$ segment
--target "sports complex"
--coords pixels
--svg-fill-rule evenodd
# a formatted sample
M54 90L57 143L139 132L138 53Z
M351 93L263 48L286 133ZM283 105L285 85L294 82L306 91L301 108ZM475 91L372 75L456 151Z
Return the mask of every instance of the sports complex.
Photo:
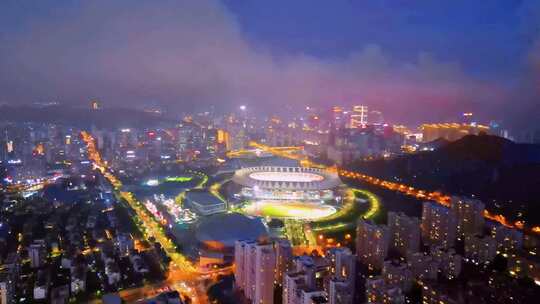
M342 183L336 172L316 168L269 166L258 166L245 168L237 170L232 178L233 182L241 186L240 196L247 202L243 207L243 212L249 215L281 219L314 220L327 217L337 212L340 207L341 196L336 194Z

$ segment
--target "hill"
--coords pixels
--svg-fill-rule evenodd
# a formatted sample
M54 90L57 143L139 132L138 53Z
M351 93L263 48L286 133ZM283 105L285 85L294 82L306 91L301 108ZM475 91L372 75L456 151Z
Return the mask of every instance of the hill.
M361 161L351 165L356 169L367 174L391 181L395 181L419 188L433 191L437 190L445 193L472 196L482 199L486 204L489 210L504 214L511 218L525 219L529 223L540 224L540 145L520 144L499 137L487 135L469 136L443 145L437 150L402 156L387 160Z

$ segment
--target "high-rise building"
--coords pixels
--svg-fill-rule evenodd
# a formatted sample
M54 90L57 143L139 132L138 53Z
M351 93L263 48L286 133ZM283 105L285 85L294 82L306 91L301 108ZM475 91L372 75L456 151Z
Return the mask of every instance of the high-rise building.
M115 244L117 247L119 252L121 256L126 256L130 254L134 247L134 241L131 235L127 233L118 233L116 237L116 240Z
M413 276L412 272L407 264L394 261L385 261L382 271L381 276L385 281L386 285L394 287L399 287L402 291L407 292L412 288L413 282Z
M435 140L441 138L451 141L457 140L467 135L477 135L481 133L488 133L490 130L489 126L482 125L478 124L454 123L436 123L434 124L425 124L421 125L420 129L422 130L422 138L424 142L430 142Z
M491 237L495 240L498 253L507 254L522 249L523 245L523 233L519 230L506 227L498 223L496 223L490 228L491 232Z
M478 236L473 236L471 237L466 237L464 244L464 256L467 261L478 264L482 264L491 262L495 257L497 253L497 248L495 239L489 236L480 237Z
M256 248L255 271L255 294L253 299L253 303L268 304L273 304L275 272L276 264L276 252L272 244L267 244L265 245L258 245Z
M278 285L283 285L283 280L284 274L290 270L290 266L293 256L291 243L287 240L281 239L274 242L275 250L276 248L276 263L275 276L275 280Z
M368 122L368 106L358 105L354 106L352 112L350 116L350 127L353 128L361 128L366 126Z
M462 266L462 259L461 255L457 254L454 249L445 249L441 247L432 248L431 253L438 265L441 274L449 280L457 278L461 272Z
M3 277L0 277L0 303L4 304L11 303L12 294L11 293L8 286L9 286L9 283L6 278L5 280ZM9 303L8 301L9 299Z
M456 232L458 238L465 238L469 236L474 236L482 233L485 223L483 214L486 206L479 200L454 196L451 200L451 209L455 216L457 221L457 228Z
M235 280L237 288L243 290L245 297L254 303L267 304L274 303L274 285L276 284L278 275L282 275L288 265L288 258L292 255L290 243L284 240L279 240L270 242L266 241L256 242L258 241L237 241L235 244L235 263L236 267L235 274Z
M347 282L332 279L329 283L328 292L328 304L347 304L354 303L354 290L355 292L354 286L350 286Z
M217 140L218 144L220 144L224 145L226 150L231 150L231 143L230 136L228 132L222 129L218 129L217 134Z
M376 126L380 126L384 124L384 119L382 111L374 110L369 112L370 122L370 124L372 124Z
M235 241L235 251L234 249L235 256L235 274L234 272L236 288L240 289L245 289L246 277L246 271L245 267L246 261L245 250L248 245L248 241Z
M357 225L356 250L358 260L371 270L377 269L381 269L389 247L390 235L388 227L383 225L379 225L360 219Z
M253 298L255 287L255 265L256 251L257 241L237 241L235 244L235 261L236 265L235 276L235 280L237 288L243 290L245 297L249 299Z
M388 226L390 233L390 248L395 250L401 254L401 256L406 257L408 252L417 252L420 248L420 220L415 217L410 217L404 214L404 213L388 212Z
M45 244L43 240L37 240L28 247L28 255L30 260L30 264L32 268L37 268L43 265L46 255L45 249Z
M454 304L461 303L454 299L440 288L440 286L436 286L430 282L426 282L422 281L420 283L422 287L422 304Z
M438 264L431 255L420 252L415 253L411 253L407 256L407 260L408 266L411 271L414 278L418 280L433 280L437 278L438 272Z
M448 208L432 202L424 202L423 205L421 229L422 233L422 238L425 244L431 246L440 246L444 248L449 248L453 246L456 238L457 221L452 211Z
M14 303L14 290L15 284L13 276L9 273L5 271L1 271L3 272L0 272L0 304L7 304Z
M326 292L321 290L316 290L302 289L300 295L300 299L299 303L302 304L324 304L328 303L328 297Z
M365 287L366 295L366 299L367 303L375 303L396 304L400 304L405 303L405 297L401 288L389 285L388 286L381 276L376 276L371 278L366 279Z
M507 266L509 274L513 277L522 278L528 277L532 281L536 282L540 282L540 262L536 257L525 254L519 253L512 253L508 258L508 264Z
M355 281L356 269L356 256L351 253L350 249L341 247L342 248L333 248L327 251L326 257L330 260L330 277L326 289L328 293L330 304L352 304L354 300Z
M331 123L333 128L337 130L345 128L347 124L346 116L342 107L338 106L334 106L332 109L332 118Z
M437 278L437 273L439 269L439 265L432 256L421 252L417 252L407 255L407 263L414 277L419 280L433 280Z
M308 256L300 256L295 258L294 257L292 270L285 274L283 286L282 301L283 304L303 304L308 292L318 291L315 284L316 278L316 267L312 258Z

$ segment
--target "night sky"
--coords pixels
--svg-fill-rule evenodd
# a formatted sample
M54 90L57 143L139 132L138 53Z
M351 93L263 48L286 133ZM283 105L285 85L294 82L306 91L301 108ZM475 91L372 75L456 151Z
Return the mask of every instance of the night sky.
M540 103L540 0L443 1L323 0L268 1L236 0L136 1L132 0L96 1L47 1L3 0L0 4L0 103L14 104L56 100L69 104L87 104L90 98L99 98L106 104L126 107L150 102L166 104L181 110L212 105L223 109L244 104L261 112L285 111L288 106L317 105L321 106L363 104L382 110L388 119L398 122L417 122L455 119L462 111L475 111L482 120L496 119L506 124L539 125Z

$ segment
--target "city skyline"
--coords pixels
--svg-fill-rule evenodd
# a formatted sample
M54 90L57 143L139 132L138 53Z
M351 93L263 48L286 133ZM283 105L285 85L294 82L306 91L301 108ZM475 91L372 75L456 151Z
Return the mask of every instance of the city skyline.
M364 104L384 112L389 119L419 124L428 114L438 120L447 120L458 113L472 111L484 120L490 118L507 124L535 128L534 115L538 113L538 18L540 6L532 1L496 1L485 4L460 1L438 5L411 3L399 3L391 6L373 1L362 2L340 1L330 4L301 1L294 4L204 0L177 2L173 1L132 3L97 1L90 3L75 3L64 1L34 3L15 1L2 3L0 40L5 47L0 50L0 84L3 93L0 102L14 104L59 100L66 104L80 105L95 97L109 104L126 107L151 102L161 103L178 109L211 105L222 108L244 104L260 111L288 111L287 105L344 106Z
M0 2L0 304L48 303L247 304L390 304L533 303L540 292L540 0L445 1L397 0L272 0L91 0L5 0Z

